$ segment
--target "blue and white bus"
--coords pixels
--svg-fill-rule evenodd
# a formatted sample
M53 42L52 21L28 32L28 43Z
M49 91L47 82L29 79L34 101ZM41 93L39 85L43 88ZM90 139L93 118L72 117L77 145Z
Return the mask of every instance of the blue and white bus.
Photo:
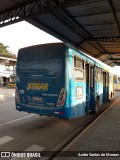
M110 79L110 75L108 71L102 65L95 61L90 58L83 53L77 50L73 47L67 44L63 43L53 43L49 44L45 44L28 47L19 50L17 59L16 74L16 92L15 97L16 105L16 109L20 111L24 111L30 113L35 113L41 115L53 116L61 118L65 118L69 119L71 118L80 117L90 112L97 112L103 102L107 102L113 95L114 92L112 87L109 87L110 82L113 87L112 81L108 79Z

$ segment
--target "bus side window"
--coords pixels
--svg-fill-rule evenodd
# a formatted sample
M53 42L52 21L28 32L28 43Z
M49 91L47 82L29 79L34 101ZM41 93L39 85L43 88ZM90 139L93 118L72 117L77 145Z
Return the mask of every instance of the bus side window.
M102 69L100 68L96 68L96 78L97 82L102 82L102 78L103 80L102 75Z
M85 75L83 74L85 74L84 70L85 68L85 64L83 60L75 56L74 57L74 79L77 80L84 80Z

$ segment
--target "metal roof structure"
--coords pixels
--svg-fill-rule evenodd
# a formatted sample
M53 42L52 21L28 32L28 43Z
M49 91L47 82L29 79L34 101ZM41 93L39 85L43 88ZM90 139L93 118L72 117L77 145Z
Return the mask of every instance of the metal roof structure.
M0 65L3 64L1 65L11 66L15 66L16 65L16 61L18 60L12 58L4 57L0 56Z
M39 28L48 33L63 41L68 43L88 54L94 57L111 66L120 65L120 0L62 0L5 0L0 2L0 27L1 27L18 22L24 20Z

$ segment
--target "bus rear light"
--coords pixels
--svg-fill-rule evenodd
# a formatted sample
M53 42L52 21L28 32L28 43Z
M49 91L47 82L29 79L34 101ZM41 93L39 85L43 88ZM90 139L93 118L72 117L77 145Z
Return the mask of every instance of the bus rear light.
M57 106L60 107L58 106L63 106L65 101L66 96L66 92L64 88L61 88L61 89L58 99Z
M64 114L64 112L53 112L56 114Z

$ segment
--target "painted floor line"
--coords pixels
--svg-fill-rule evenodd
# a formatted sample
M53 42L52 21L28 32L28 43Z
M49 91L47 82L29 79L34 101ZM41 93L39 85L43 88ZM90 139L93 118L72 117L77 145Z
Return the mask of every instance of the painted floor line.
M13 138L9 136L5 136L1 138L0 139L0 145L2 145L14 139L15 138Z
M7 122L6 123L0 124L0 127L5 125L9 124L22 120L36 115L33 114L31 115L17 119Z
M39 151L39 152L44 150L46 148L41 146L34 144L33 145L23 151L24 153L24 151L27 152L28 151L35 152ZM17 157L13 157L15 158L11 158L10 160L21 160L21 159L22 158ZM27 157L29 158L24 157L24 159L23 157L22 160L28 160L32 159L32 157Z

